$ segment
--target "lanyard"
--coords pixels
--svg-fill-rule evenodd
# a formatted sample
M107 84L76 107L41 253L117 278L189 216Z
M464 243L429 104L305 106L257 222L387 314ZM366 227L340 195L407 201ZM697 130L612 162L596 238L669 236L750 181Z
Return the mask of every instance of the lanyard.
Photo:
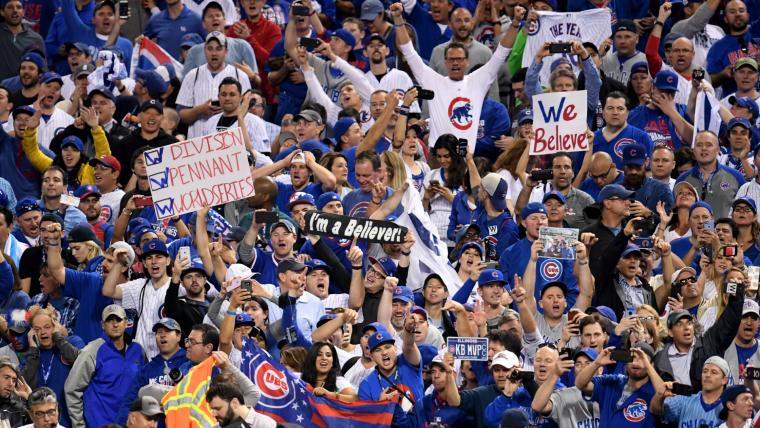
M47 385L49 376L50 376L52 369L53 360L55 356L54 352L51 352L51 356L49 361L47 370L45 370L44 366L41 361L40 364L40 368L42 372L43 380L45 385Z

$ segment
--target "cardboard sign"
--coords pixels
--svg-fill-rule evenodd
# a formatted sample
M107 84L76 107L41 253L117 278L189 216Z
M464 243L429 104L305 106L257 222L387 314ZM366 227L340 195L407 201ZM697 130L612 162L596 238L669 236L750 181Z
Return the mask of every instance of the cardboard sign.
M541 155L559 152L587 151L589 143L586 136L587 124L587 95L585 91L557 92L546 93L533 96L533 127L535 138L530 143L530 155Z
M488 338L470 337L447 337L447 346L448 352L452 354L455 359L462 360L486 361L488 358Z
M356 238L366 240L370 242L398 244L403 243L407 232L407 228L388 221L373 220L311 211L305 214L305 233L310 234L332 236L341 238L352 239Z
M204 206L215 206L254 196L254 188L247 159L248 154L242 136L242 130L236 128L147 151L144 154L157 219L162 219L195 211Z

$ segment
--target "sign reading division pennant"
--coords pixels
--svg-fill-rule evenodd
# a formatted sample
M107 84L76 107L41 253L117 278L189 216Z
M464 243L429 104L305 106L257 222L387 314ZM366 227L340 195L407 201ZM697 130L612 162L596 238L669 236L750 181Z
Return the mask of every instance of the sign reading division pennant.
M196 211L203 206L214 206L254 196L254 189L247 158L248 153L246 149L240 128L236 128L176 143L144 152L150 186L157 218L161 219Z
M305 214L305 226L304 233L311 234L333 236L342 238L351 239L357 238L366 240L370 242L398 244L403 242L408 229L389 221L374 220L310 211Z
M589 142L586 135L587 125L587 95L585 91L551 92L532 96L533 106L533 121L534 139L530 143L530 155L539 155L564 152L584 151L588 149Z

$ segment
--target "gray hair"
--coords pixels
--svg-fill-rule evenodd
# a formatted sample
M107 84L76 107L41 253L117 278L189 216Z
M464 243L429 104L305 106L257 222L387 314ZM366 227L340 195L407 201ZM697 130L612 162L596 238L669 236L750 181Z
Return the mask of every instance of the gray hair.
M40 387L33 391L29 396L28 400L28 404L29 408L36 405L45 404L57 404L57 397L54 391L47 387Z

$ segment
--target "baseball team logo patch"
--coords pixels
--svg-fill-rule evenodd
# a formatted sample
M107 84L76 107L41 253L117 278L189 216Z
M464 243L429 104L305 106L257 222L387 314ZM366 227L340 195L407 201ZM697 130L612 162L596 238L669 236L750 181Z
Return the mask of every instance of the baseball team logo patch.
M456 97L451 102L448 108L448 114L452 125L456 128L463 131L468 129L473 125L472 108L471 100L469 98L461 97Z

